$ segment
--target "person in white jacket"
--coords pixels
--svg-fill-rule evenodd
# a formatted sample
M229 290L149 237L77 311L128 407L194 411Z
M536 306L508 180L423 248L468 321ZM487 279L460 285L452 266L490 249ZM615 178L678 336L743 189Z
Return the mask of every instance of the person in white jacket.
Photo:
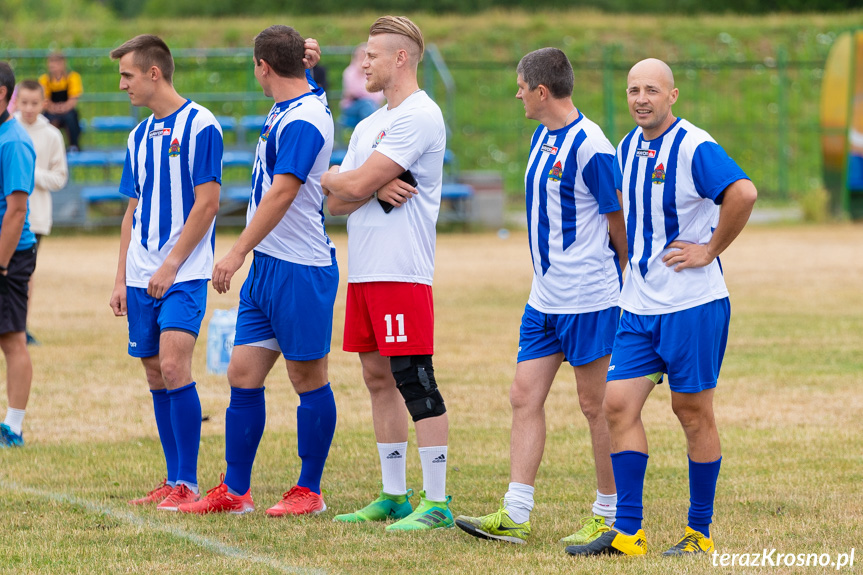
M30 227L36 237L36 246L38 251L42 236L50 234L52 226L52 200L51 193L61 189L67 184L68 174L64 140L61 132L42 115L45 99L42 86L36 80L24 80L18 84L15 116L31 138L36 152L36 162L34 191L29 198L29 209ZM27 330L27 344L39 344ZM32 302L33 284L32 275L29 285L29 297Z

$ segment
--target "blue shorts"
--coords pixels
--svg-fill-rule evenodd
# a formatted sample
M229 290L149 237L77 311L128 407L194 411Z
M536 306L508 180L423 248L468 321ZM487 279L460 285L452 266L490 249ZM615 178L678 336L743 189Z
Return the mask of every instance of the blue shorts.
M185 331L197 337L206 309L208 280L201 279L177 283L171 286L161 299L156 299L148 295L146 288L127 287L127 317L129 329L128 352L130 356L143 358L158 355L160 333L167 330Z
M251 269L240 293L240 300L234 345L263 344L262 347L280 350L286 360L305 361L322 358L329 353L332 334L333 308L339 283L339 273L336 263L326 267L307 266L286 261L255 251Z
M730 316L730 303L728 297L685 310L662 315L639 315L624 311L615 340L607 380L631 379L660 372L668 374L669 387L672 391L682 393L695 393L715 387L726 348Z
M601 311L578 314L543 314L527 304L521 322L517 362L545 357L562 352L569 363L574 366L584 365L611 353L620 315L620 309L616 306Z

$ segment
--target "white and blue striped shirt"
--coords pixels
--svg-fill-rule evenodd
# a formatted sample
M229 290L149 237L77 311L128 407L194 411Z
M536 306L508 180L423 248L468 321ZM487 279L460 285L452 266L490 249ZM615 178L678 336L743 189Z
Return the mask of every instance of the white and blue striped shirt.
M271 108L259 137L252 176L251 194L247 214L247 225L251 222L263 197L270 190L275 174L292 174L302 182L296 197L282 219L255 249L276 258L298 264L312 266L328 266L335 263L335 247L325 232L323 206L324 198L320 182L321 176L328 168L333 145L334 128L330 112L320 94L310 92L294 99L277 103Z
M709 134L679 117L666 132L652 140L645 140L641 128L634 129L619 144L614 164L615 185L622 192L626 221L630 267L621 292L620 305L624 310L643 315L656 315L680 311L727 297L728 293L718 258L707 267L686 269L676 273L661 260L674 240L697 244L708 244L718 221L723 192L732 182L749 178L713 139Z
M208 109L188 100L181 108L165 118L157 119L152 115L140 123L129 135L126 158L119 192L139 201L133 216L132 233L126 264L126 286L146 288L150 279L176 244L195 201L195 186L212 181L221 182L221 166L223 143L221 127ZM175 283L199 279L210 279L212 274L214 245L213 222L208 231L178 270Z
M612 167L614 149L599 127L580 113L575 121L560 129L551 131L540 124L533 135L525 179L528 236L534 271L529 305L543 314L573 314L600 311L617 305L620 288L620 268L609 238L607 214L621 209L614 186Z

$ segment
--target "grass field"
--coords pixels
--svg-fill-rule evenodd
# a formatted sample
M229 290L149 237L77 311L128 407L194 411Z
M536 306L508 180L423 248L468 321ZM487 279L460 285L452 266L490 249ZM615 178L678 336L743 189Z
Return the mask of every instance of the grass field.
M378 490L379 473L368 404L356 356L340 351L344 306L344 284L337 300L330 374L339 410L339 424L323 484L329 510L322 516L297 520L269 520L262 511L296 480L295 409L297 402L282 366L277 365L268 381L268 424L253 475L252 490L260 510L247 516L191 517L128 507L124 501L153 487L164 474L149 396L139 362L125 355L126 323L113 317L108 307L118 245L115 237L53 236L43 241L30 326L43 345L33 349L34 384L25 427L26 449L0 451L0 573L478 573L722 573L734 570L711 567L709 560L674 562L658 556L682 534L688 501L685 444L662 385L648 401L644 415L651 447L645 513L650 555L645 559L572 559L557 544L589 510L594 487L586 422L579 412L571 369L562 368L547 404L548 444L539 474L533 541L520 547L477 541L456 529L419 536L384 533L382 525L336 525L331 516L360 507ZM863 258L863 226L836 225L819 227L751 227L722 257L732 296L732 331L715 404L725 455L718 488L714 537L720 552L845 553L860 545L863 534L863 435L859 432L863 405ZM519 320L531 283L525 233L517 232L504 241L493 235L446 235L439 238L435 285L437 328L436 370L451 416L449 489L454 513L481 514L494 510L508 483L509 383L513 373ZM205 341L200 341L194 365L205 415L199 475L203 488L214 486L223 467L223 427L228 395L225 377L205 375ZM422 476L412 435L408 461L408 485L419 491ZM209 309L235 306L236 292L222 296L210 291ZM346 237L336 234L341 267L346 270ZM815 573L821 569L775 567L769 573ZM222 234L217 240L217 255L227 249L234 237Z

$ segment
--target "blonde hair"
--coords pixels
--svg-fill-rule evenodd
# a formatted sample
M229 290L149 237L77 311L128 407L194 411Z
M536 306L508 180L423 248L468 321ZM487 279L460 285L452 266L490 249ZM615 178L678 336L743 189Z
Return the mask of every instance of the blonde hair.
M418 27L409 18L402 16L394 16L389 15L378 18L372 25L369 31L370 36L381 34L393 34L403 36L410 40L415 49L411 55L413 60L417 63L422 60L424 52L424 41L422 33Z

